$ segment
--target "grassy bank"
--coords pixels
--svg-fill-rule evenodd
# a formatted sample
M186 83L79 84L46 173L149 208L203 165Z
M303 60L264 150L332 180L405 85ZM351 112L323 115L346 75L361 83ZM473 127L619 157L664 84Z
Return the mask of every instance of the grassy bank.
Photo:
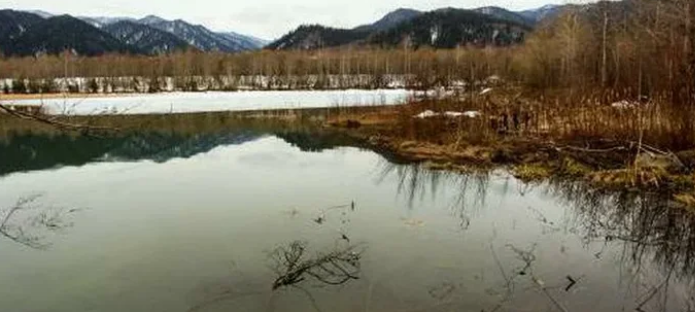
M506 167L517 177L530 182L541 182L553 178L583 180L595 187L613 190L629 190L637 192L665 192L673 195L674 201L689 209L695 208L695 151L691 133L680 113L654 99L640 103L619 100L620 96L600 93L575 95L558 90L541 94L514 86L498 86L486 92L455 93L445 98L419 100L402 106L376 107L358 107L157 115L73 116L52 117L58 122L80 126L114 129L114 133L146 131L173 132L194 135L200 133L225 131L231 128L261 127L270 133L285 134L300 131L320 142L319 137L333 136L332 143L369 148L402 161L423 163L431 169L465 171ZM0 138L23 132L60 133L60 129L51 125L0 114ZM76 136L89 132L89 128L72 131Z
M676 194L673 199L691 210L695 205L695 149L687 126L682 123L678 112L670 110L656 100L643 103L621 102L601 94L571 98L567 93L547 94L536 94L516 88L500 88L485 94L460 94L444 100L427 100L400 107L384 108L378 111L347 112L329 117L326 123L328 127L359 139L375 149L386 151L413 162L421 162L434 169L466 171L477 168L507 167L519 178L528 181L542 181L555 177L582 180L601 188L644 192L665 191Z

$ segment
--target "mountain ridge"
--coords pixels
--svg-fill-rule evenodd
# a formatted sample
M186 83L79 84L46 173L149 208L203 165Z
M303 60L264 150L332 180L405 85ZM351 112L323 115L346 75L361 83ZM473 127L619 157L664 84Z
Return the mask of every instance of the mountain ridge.
M82 55L93 56L111 52L126 54L128 53L137 54L143 53L139 49L127 45L105 32L77 18L67 15L61 15L44 19L29 28L19 36L9 42L9 48L5 53L12 56L23 56L47 54L59 54L66 50Z
M140 24L133 21L126 20L122 20L118 22L105 25L102 29L115 37L121 41L124 42L150 54L166 54L194 48L183 40L174 35L149 26Z
M0 42L5 42L2 47L4 54L17 55L56 53L57 47L44 45L43 41L69 46L78 54L130 53L145 54L159 54L191 49L206 52L232 53L263 48L281 50L327 48L348 45L370 45L390 47L406 44L416 47L429 46L436 48L449 48L461 45L508 45L522 42L526 36L540 21L556 15L563 6L555 5L546 5L539 8L515 12L500 7L490 6L472 9L442 8L427 12L406 8L399 8L388 13L374 22L347 29L313 24L301 25L273 42L231 31L217 32L209 29L202 25L190 23L182 19L170 20L154 15L147 15L141 18L123 17L73 17L94 28L77 25L74 20L63 32L49 28L62 26L43 26L44 30L58 36L70 37L72 41L37 35L23 36L34 26L57 17L50 13L42 11L29 12L6 10L0 10ZM71 28L82 30L86 35L70 33ZM23 38L30 38L29 42L22 42ZM113 43L110 37L121 43Z
M523 41L524 35L533 28L537 22L518 13L498 7L485 7L473 9L462 9L447 7L425 12L412 9L400 8L390 12L374 23L359 26L351 29L343 28L336 28L320 25L302 25L266 46L267 49L280 50L300 49L301 50L350 45L370 44L382 46L396 46L402 43L405 37L409 40L416 39L412 42L417 46L428 45L437 48L451 47L460 44L511 44ZM417 23L428 25L429 29L423 26ZM435 29L443 30L435 34ZM462 25L466 25L467 29L462 29ZM499 27L500 23L507 27Z
M141 53L150 54L169 53L183 48L181 41L198 50L206 52L220 52L229 53L260 49L270 42L265 40L231 31L223 32L215 32L202 25L196 25L180 19L170 21L155 15L148 15L140 19L120 16L102 17L79 16L73 17L86 23L91 26L110 34L117 33L120 40L128 39L132 42L137 33L133 32L129 36L124 33L126 28L132 31L138 28L140 37L134 47L145 48ZM30 26L57 16L43 11L23 11L3 10L8 17L0 14L0 42L7 42L17 36ZM119 27L111 27L115 24L120 24L121 32L117 31ZM24 47L32 43L16 43ZM103 54L117 51L104 50ZM168 36L157 32L165 32L172 35ZM15 54L12 50L8 54ZM89 33L94 33L93 28ZM126 25L120 22L128 22ZM143 25L139 27L134 24ZM10 47L3 50L10 50Z

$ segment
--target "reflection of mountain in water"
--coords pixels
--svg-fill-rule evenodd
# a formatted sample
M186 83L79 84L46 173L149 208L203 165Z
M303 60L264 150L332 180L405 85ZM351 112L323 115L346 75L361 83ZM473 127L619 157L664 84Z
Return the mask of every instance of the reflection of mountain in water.
M157 162L165 162L174 158L189 158L198 154L207 152L219 146L240 144L258 139L265 134L256 131L247 130L243 131L189 135L170 133L159 133L155 132L115 137L99 138L84 136L54 135L16 135L8 143L0 143L0 176L15 172L21 172L48 169L60 166L79 166L98 161L111 161L115 160L124 161L151 160Z
M376 148L375 146L369 145L363 141L339 132L330 131L310 130L305 129L302 131L283 131L274 133L274 135L295 146L305 152L319 152L334 149L340 147L349 147L364 148L379 154L393 164L405 164L412 163L403 159L389 150Z
M236 145L256 140L264 135L250 131L239 131L241 132L210 134L201 134L190 136L176 135L178 134L169 135L158 133L153 133L145 135L138 135L130 137L121 144L108 152L103 159L107 160L140 160L145 159L154 161L160 163L176 158L189 158L201 153L205 153L219 146Z

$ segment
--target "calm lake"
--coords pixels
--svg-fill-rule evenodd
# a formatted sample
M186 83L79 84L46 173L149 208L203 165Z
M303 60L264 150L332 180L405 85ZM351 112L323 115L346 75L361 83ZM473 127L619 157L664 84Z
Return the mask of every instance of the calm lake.
M579 183L556 181L532 185L522 183L503 171L463 174L435 171L341 143L340 139L288 128L226 127L200 133L172 123L169 131L135 133L115 138L96 138L30 133L8 135L0 140L0 207L5 223L0 241L0 310L17 312L142 311L542 311L692 311L695 267L695 218L671 207L665 197L656 195L635 196L594 191ZM274 286L281 276L298 274ZM6 217L18 204L23 208Z

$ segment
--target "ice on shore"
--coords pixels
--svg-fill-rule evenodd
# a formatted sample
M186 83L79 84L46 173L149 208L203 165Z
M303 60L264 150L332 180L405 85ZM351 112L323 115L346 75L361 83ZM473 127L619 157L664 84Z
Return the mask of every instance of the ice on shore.
M164 93L148 95L126 95L114 97L86 98L3 101L4 104L25 105L43 105L45 111L50 114L81 115L185 113L202 112L237 111L310 108L323 108L357 106L392 105L404 104L412 94L409 90L344 90L322 91L259 91L237 92Z

